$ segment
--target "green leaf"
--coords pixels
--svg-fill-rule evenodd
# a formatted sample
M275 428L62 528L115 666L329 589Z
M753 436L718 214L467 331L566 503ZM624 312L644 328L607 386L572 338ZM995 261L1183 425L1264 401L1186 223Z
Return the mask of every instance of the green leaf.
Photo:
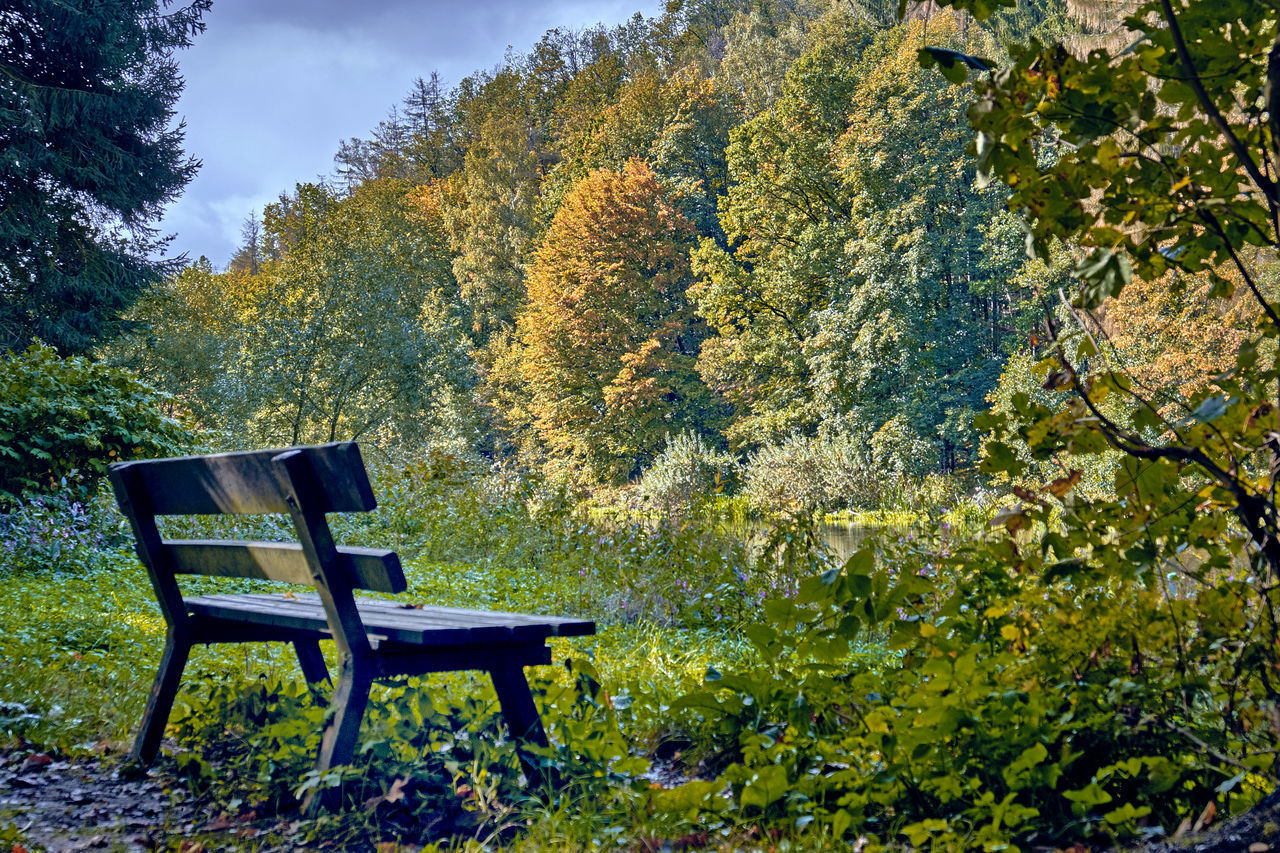
M1025 467L1025 463L1018 459L1017 455L1008 445L998 441L990 441L984 447L985 454L982 463L983 470L989 472L1008 472L1015 475L1020 474Z
M745 807L753 806L762 810L785 795L790 788L786 769L777 765L768 765L758 768L744 787L740 797L741 804Z
M1072 273L1083 282L1081 294L1083 307L1094 308L1105 299L1117 296L1132 279L1132 270L1128 258L1124 255L1114 253L1107 249L1097 248L1076 264Z

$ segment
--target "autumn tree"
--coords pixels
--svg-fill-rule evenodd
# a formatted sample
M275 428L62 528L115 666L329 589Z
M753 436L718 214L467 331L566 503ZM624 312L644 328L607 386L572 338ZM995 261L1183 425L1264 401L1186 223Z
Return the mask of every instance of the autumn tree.
M292 444L357 438L385 445L424 440L462 424L472 373L468 341L458 311L439 202L430 186L411 193L399 182L382 179L365 182L345 197L319 185L300 185L295 193L266 209L263 229L266 240L280 248L280 258L263 261L257 274L232 271L216 275L205 262L182 272L140 305L135 317L140 331L109 352L185 402L201 425L229 446Z
M532 262L528 281L529 301L519 316L514 346L495 371L513 411L523 412L532 437L554 467L564 466L586 479L620 482L635 474L664 444L668 435L714 420L718 409L697 376L694 364L701 331L683 295L689 280L690 224L679 213L649 166L635 159L618 171L601 170L591 173L568 192Z

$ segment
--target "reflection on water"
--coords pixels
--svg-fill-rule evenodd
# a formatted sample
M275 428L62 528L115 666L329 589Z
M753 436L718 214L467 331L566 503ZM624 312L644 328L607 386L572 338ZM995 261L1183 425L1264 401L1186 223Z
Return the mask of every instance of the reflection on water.
M819 525L819 533L824 543L832 552L839 563L843 563L858 547L871 531L867 527L856 526L851 522L823 523Z
M841 564L853 553L873 529L852 522L824 521L815 524L815 531L819 540L831 554L836 563ZM774 530L773 526L765 522L748 522L727 525L726 531L735 535L754 549L763 547Z
M836 564L842 564L876 528L869 527L850 521L823 521L815 524L814 528L818 539L829 552ZM756 553L765 546L776 529L772 523L761 521L725 521L721 530L743 542ZM607 519L601 521L607 526L630 523L653 529L661 522L651 517L646 517L624 522L611 522Z

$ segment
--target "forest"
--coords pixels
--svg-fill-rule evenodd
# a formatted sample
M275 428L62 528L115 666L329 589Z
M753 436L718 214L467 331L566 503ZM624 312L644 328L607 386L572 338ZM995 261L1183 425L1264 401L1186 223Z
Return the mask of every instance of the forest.
M530 787L483 680L459 673L379 684L353 766L321 776L311 769L323 716L283 650L212 647L194 652L159 768L174 818L146 824L147 849L558 850L1093 850L1194 842L1232 815L1249 851L1280 845L1280 522L1275 487L1280 465L1280 6L1241 0L669 0L660 16L561 30L450 86L434 72L415 79L368 136L337 141L332 176L292 187L246 218L232 258L164 261L152 222L197 168L171 121L180 83L173 54L199 36L208 0L179 9L149 0L90 5L32 0L0 24L0 658L0 750L0 789L25 787L40 768L119 760L140 716L166 627L103 473L122 459L358 440L381 506L370 518L332 521L344 542L399 550L412 596L426 603L594 618L599 635L554 641L556 665L531 677L551 742L539 756L560 784ZM0 798L0 845L53 850L83 828L24 817ZM217 531L256 541L288 537L287 519L261 515ZM297 810L312 789L336 789L344 806L316 818ZM178 518L166 535L205 537L213 521ZM197 592L256 586L202 577L183 584Z

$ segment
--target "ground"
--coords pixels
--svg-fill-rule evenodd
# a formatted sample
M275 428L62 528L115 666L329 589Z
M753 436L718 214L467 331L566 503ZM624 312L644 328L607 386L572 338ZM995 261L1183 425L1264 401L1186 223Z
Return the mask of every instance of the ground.
M11 853L42 850L52 853L105 850L133 853L163 849L195 853L247 846L264 853L332 849L334 844L306 843L298 836L299 824L275 816L261 820L251 812L234 817L206 813L189 795L170 763L162 761L143 775L129 774L118 757L102 756L65 760L21 749L0 752L0 853L11 843ZM1278 791L1262 801L1256 808L1198 836L1148 845L1133 853L1280 853L1280 795ZM1075 847L1063 853L1089 853L1089 848ZM415 847L398 847L405 852Z
M309 848L290 839L298 826L275 817L260 822L252 813L229 819L221 815L204 813L188 794L169 763L163 762L144 774L122 772L123 762L117 757L102 756L64 760L28 750L15 750L0 754L0 851L42 850L57 853L100 850L123 851L179 850L183 853L199 853L249 845L263 851L297 851Z

